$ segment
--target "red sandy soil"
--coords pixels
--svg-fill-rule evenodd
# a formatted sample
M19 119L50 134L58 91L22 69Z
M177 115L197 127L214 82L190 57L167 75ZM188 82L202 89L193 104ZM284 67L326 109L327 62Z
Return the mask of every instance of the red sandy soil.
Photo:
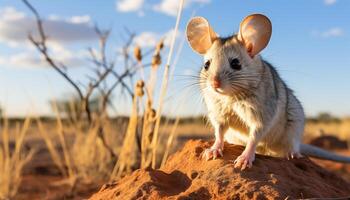
M337 175L322 168L307 158L298 159L289 161L281 158L274 158L257 155L254 165L251 169L241 171L233 168L233 161L242 151L244 147L226 144L223 158L210 161L205 161L201 159L201 155L204 149L210 147L210 143L199 140L187 142L181 150L170 157L165 166L158 170L145 169L136 171L130 175L119 180L103 186L100 191L92 196L90 200L115 199L180 199L178 200L190 199L282 199L339 197L350 196L350 184Z
M350 182L350 164L339 163L325 160L311 159L313 160L318 164L323 167L329 170L342 177L349 182ZM350 150L336 150L335 152L342 155L349 156L350 158Z
M100 183L83 184L79 183L73 190L66 184L64 184L65 179L54 164L50 156L48 150L41 144L37 146L41 147L30 162L25 167L22 180L17 195L12 199L17 200L34 200L38 199L53 200L58 200L67 199L72 200L85 199L95 193L102 184Z
M317 146L321 148L333 151L338 154L344 155L346 156L350 156L350 150L348 147L348 143L345 141L341 140L334 136L329 135L326 135L315 138L308 143ZM321 166L337 174L347 180L350 181L350 164L339 163L335 162L322 160L314 159L313 160Z

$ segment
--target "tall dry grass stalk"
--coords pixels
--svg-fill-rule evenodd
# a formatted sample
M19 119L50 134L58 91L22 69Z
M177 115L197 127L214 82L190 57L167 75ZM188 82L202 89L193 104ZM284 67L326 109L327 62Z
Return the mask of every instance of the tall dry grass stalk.
M184 0L179 1L179 7L177 15L176 24L175 23L174 33L172 37L170 48L167 60L165 67L162 81L158 107L157 112L157 116L155 125L154 134L152 141L152 168L156 168L157 160L156 161L157 155L157 149L158 137L163 105L163 101L165 97L168 85L169 74L169 70L176 39L177 34L180 21L183 8Z
M150 101L148 101L144 112L143 119L143 124L141 138L141 168L146 168L150 166L152 159L151 153L152 153L151 143L153 135L156 114L156 110L152 109L152 105Z
M161 51L164 46L164 39L161 39L157 45L154 53L152 59L152 64L150 76L147 82L146 87L147 97L146 104L143 116L143 120L141 136L141 163L140 168L146 168L151 165L152 157L152 149L151 147L154 128L156 117L156 112L153 108L154 98L154 90L157 80L157 71L161 63Z
M2 142L0 146L0 199L10 199L15 196L20 185L22 176L21 177L22 170L25 164L29 162L35 153L35 150L31 150L27 153L24 153L22 149L25 137L27 133L29 127L31 123L31 120L28 116L23 123L22 127L15 129L14 136L15 145L14 150L10 150L9 127L9 123L7 118L4 118L3 123L2 132L1 130L2 138Z
M104 145L102 139L98 135L100 126L102 126L102 123L108 123L97 119L94 123L92 127L86 132L82 132L82 130L75 135L75 140L71 148L71 152L73 156L74 154L73 163L76 171L77 177L85 183L100 182L108 180L111 169L113 159L111 155Z
M36 118L36 122L39 132L40 135L43 139L47 147L53 161L60 171L62 175L67 177L69 175L66 173L66 169L61 157L60 154L56 148L54 143L51 139L46 130L44 126L39 118Z
M133 99L132 110L126 134L123 143L121 152L120 152L118 160L112 172L110 179L112 179L115 177L120 177L125 171L130 172L132 171L131 166L133 166L132 162L136 160L136 159L132 157L135 155L134 151L135 143L137 135L138 110L138 99L141 99L144 94L144 83L142 80L138 81L135 87L135 94L136 94Z
M53 108L56 115L56 131L60 145L61 145L63 153L63 157L65 165L65 166L67 169L67 173L66 173L68 177L69 183L72 187L74 187L76 178L75 170L74 170L72 162L72 156L66 142L66 138L65 138L63 126L61 117L60 116L56 102L54 100L53 104Z
M163 49L164 45L164 39L161 39L158 43L155 49L154 56L153 54L151 65L152 63L151 71L148 83L147 84L147 88L149 101L153 102L154 90L156 84L157 76L157 71L159 67L161 64L161 50Z
M87 126L83 126L83 122L77 120L78 125L70 123L71 122L64 123L57 110L57 108L54 101L53 105L56 116L56 128L52 130L47 127L37 118L36 120L39 132L44 141L54 162L61 172L65 179L54 184L59 185L64 184L70 186L73 193L75 187L78 183L87 184L94 182L99 183L108 180L113 160L111 155L107 148L104 145L102 139L98 135L101 127L104 126L108 127L105 118L94 118L93 123Z
M134 56L137 62L137 64L140 70L139 69L140 73L140 76L143 81L145 78L144 70L144 66L142 64L142 57L143 59L141 49L139 46L135 46L134 49Z
M176 130L178 126L180 119L180 117L177 117L171 131L169 136L168 137L168 138L164 154L162 159L161 166L165 166L164 165L168 157L170 149L171 149L173 142L177 135L175 134L177 133Z

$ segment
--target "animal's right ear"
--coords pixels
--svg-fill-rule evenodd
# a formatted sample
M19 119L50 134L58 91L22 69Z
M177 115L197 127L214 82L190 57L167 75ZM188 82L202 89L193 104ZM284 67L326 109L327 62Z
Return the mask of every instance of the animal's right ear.
M193 50L200 54L205 54L212 45L214 40L217 38L217 34L214 32L209 23L205 18L201 17L195 17L191 19L187 25L187 28L186 33L188 41Z

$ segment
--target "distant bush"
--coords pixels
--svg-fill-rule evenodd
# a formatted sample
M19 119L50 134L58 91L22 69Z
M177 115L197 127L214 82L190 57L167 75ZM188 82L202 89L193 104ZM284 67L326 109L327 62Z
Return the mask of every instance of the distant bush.
M311 117L307 118L307 122L316 123L339 123L342 121L339 118L334 116L329 113L325 112L321 112L323 113L319 113L316 117Z
M71 98L66 98L51 100L49 103L54 113L56 108L61 117L63 117L71 122L76 122L88 116L83 116L86 114L85 111L82 106L83 103L81 99L77 97L73 96L69 97ZM100 105L102 104L101 100L98 96L94 96L96 97L92 97L89 101L89 105L90 111L93 114L97 114L102 112L101 109Z

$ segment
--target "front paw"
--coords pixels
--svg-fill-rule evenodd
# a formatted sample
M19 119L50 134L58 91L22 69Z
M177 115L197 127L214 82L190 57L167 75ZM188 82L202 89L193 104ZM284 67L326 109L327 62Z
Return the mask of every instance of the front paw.
M240 168L242 170L246 169L247 167L250 168L252 167L252 164L255 159L255 155L254 151L253 153L248 153L244 152L239 156L238 156L236 160L234 162L234 167L236 168Z
M223 149L218 147L212 147L207 149L206 149L203 154L202 157L203 158L207 160L207 161L211 159L215 160L218 157L223 157Z

